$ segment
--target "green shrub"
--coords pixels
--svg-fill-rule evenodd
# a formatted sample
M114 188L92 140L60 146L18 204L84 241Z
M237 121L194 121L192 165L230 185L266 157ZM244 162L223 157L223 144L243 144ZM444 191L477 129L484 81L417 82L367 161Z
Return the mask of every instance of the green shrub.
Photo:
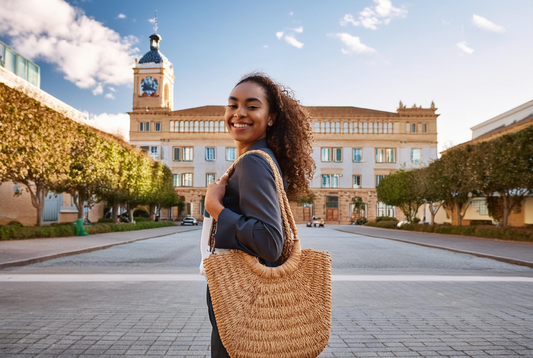
M394 221L399 222L397 221L399 220L394 217L377 217L375 221L375 222L388 221Z
M365 218L361 218L357 219L355 223L357 224L355 225L364 225L369 221Z
M508 229L504 229L504 231L502 239L508 240L529 241L533 241L533 231L529 229L519 228L506 228Z
M149 222L151 221L150 218L146 217L134 217L134 221L137 222Z
M475 232L476 236L487 238L491 238L502 239L503 235L502 229L499 228L494 226L481 225L477 225L476 228Z
M11 221L6 225L16 227L23 227L23 226L20 222L16 221Z
M107 218L103 217L103 218L98 219L98 223L112 223L114 222L112 218Z
M415 218L412 219L412 222L415 224L417 224L421 221L420 218L415 217Z
M138 217L142 217L149 218L149 214L147 210L143 208L138 208L133 211L133 216L134 218Z
M424 225L409 223L411 224L405 224L400 227L403 230L413 231L422 232L428 232L430 233L434 232L435 228L435 226L429 225Z
M366 223L365 226L369 226L383 228L387 228L392 229L397 228L398 221L380 221L378 222L374 221L370 221Z
M471 220L470 222L470 226L485 225L491 225L493 224L491 220Z

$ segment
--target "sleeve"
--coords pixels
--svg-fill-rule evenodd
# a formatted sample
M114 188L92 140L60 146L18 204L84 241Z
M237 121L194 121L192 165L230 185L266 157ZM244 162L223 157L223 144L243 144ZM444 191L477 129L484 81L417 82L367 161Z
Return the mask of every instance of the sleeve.
M215 237L215 248L238 249L259 257L270 262L276 262L281 255L283 247L283 226L273 171L268 162L261 156L255 153L247 155L241 159L237 170L231 180L238 180L240 214L234 212L227 208L223 209L219 215Z

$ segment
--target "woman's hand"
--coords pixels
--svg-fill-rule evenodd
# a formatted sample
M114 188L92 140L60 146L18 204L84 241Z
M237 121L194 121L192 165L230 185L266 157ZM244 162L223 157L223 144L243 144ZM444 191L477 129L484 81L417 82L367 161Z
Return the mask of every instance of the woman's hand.
M205 199L205 204L206 210L211 216L217 220L220 213L224 208L222 204L222 200L225 194L226 188L228 181L228 174L224 172L224 175L208 186Z

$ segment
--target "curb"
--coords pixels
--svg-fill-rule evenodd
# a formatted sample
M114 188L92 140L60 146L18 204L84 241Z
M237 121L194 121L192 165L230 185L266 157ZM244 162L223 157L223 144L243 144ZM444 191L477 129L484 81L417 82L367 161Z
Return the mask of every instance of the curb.
M358 233L353 232L340 229L334 229L338 231L352 234L389 240L405 243L417 245L425 247L434 248L454 252L458 253L462 253L484 258L487 258L507 263L533 268L533 262L518 260L510 258L505 257L497 256L471 251L465 250L461 250L448 247L430 244L415 242L403 239L390 238L381 236Z
M169 234L158 235L149 237L136 239L109 244L97 246L71 251L64 252L43 256L23 260L0 263L0 270L4 268L22 266L35 263L46 261L57 258L73 255L95 251L108 248L113 246L132 243L138 241L178 234L195 230L191 229Z

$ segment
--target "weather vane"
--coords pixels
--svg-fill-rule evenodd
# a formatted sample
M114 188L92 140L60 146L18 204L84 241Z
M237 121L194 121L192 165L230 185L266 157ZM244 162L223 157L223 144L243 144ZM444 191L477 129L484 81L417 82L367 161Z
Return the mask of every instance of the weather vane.
M157 34L157 30L158 28L157 24L158 20L157 17L157 10L155 10L154 26L154 33Z

